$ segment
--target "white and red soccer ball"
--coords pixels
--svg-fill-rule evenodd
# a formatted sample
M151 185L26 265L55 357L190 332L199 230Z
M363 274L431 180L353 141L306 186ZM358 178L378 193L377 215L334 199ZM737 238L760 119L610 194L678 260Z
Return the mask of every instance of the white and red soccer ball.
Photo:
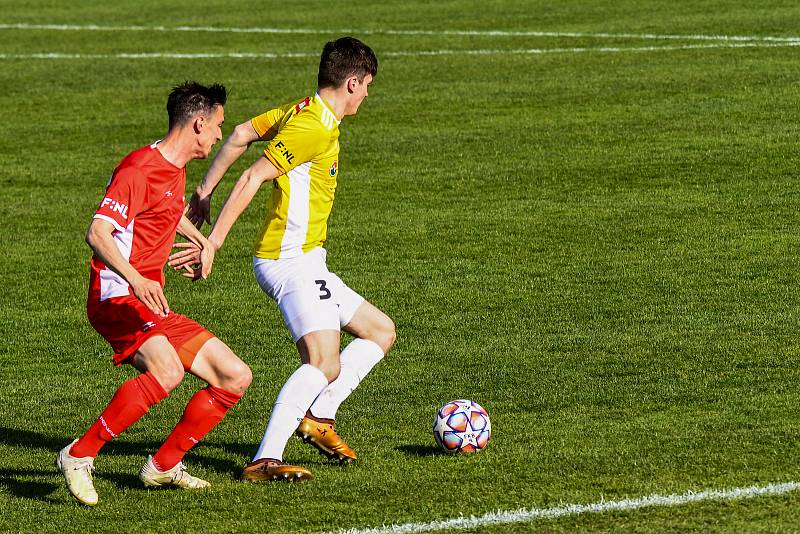
M470 453L482 450L488 442L491 436L491 423L487 411L478 404L470 400L461 399L448 402L438 412L434 421L433 432L437 443L442 450L451 453Z

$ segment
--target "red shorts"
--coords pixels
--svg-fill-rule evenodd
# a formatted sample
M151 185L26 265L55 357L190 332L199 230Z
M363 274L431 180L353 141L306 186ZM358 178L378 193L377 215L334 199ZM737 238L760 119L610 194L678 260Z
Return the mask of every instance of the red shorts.
M87 302L87 315L90 323L98 333L110 343L114 352L114 365L126 364L146 340L156 335L165 335L178 354L185 369L189 370L196 355L204 343L215 336L196 322L183 315L171 311L167 317L162 317L152 313L135 295L114 297L101 302Z

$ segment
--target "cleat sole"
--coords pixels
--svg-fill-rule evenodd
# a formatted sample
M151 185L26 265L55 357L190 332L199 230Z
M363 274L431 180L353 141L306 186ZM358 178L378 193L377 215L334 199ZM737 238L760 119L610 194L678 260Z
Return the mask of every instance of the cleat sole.
M313 437L306 433L301 433L299 436L302 442L313 446L322 454L330 460L336 460L343 464L352 462L354 459L345 455L329 449L314 439Z

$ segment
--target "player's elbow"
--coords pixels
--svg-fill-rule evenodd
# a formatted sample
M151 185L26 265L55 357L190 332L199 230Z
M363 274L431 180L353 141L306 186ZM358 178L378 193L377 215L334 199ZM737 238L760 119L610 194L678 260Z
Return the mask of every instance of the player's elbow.
M260 185L254 178L253 174L248 168L240 177L234 188L234 192L240 195L246 196L253 195L258 189Z
M253 165L244 172L241 178L242 186L251 190L252 191L257 191L260 187L268 178L260 169Z
M253 127L249 121L236 126L229 140L235 145L241 147L247 147L251 143L258 139L258 137Z
M99 242L99 232L96 224L91 224L85 236L85 241L89 247L93 250L95 250Z

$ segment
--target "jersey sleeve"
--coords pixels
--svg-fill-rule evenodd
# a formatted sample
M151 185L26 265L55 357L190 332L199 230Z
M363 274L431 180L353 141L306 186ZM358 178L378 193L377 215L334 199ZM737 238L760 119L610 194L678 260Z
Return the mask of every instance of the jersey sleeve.
M330 132L326 129L309 113L302 113L295 116L281 128L268 144L264 151L265 155L282 173L286 173L298 166L310 161L323 152L330 142Z
M253 118L250 121L254 129L261 139L271 139L277 133L279 124L285 115L291 108L291 106L282 106L284 107L275 108Z
M125 231L136 214L143 210L146 196L146 182L135 167L125 167L116 171L107 188L104 197L95 213L93 218L107 220L119 231Z

